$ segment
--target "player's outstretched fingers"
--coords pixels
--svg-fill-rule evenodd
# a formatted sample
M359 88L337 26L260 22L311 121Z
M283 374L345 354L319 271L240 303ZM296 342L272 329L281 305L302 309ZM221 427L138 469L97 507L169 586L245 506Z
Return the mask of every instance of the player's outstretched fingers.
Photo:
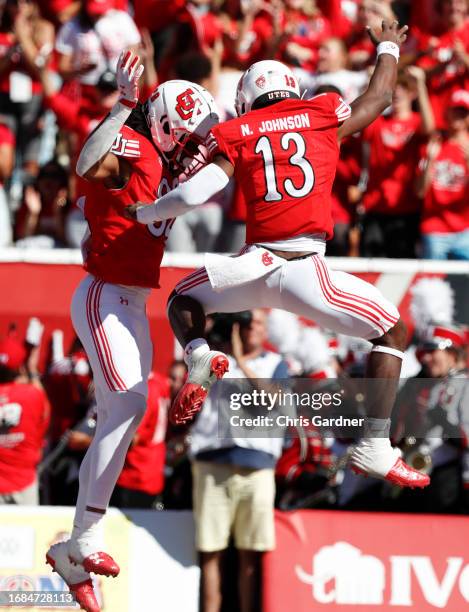
M130 60L132 55L132 53L128 50L123 50L119 58L118 63L119 68L123 71L126 71Z
M132 60L128 69L130 79L133 80L134 74L136 70L139 63L140 59L138 55L135 55Z

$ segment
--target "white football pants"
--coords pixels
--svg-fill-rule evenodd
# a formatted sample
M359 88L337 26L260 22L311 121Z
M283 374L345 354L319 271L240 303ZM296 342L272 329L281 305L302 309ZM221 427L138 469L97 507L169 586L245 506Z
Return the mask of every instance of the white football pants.
M206 314L218 312L237 312L258 307L282 309L313 320L321 327L340 333L369 340L380 337L395 325L399 318L399 313L396 307L390 302L372 285L353 275L344 272L330 270L324 257L320 255L315 255L302 259L289 261L282 259L281 265L270 273L246 284L231 287L216 293L211 286L205 267L200 269L189 275L177 284L175 289L177 294L191 296L202 304ZM249 250L261 248L251 244ZM277 256L265 251L275 258Z

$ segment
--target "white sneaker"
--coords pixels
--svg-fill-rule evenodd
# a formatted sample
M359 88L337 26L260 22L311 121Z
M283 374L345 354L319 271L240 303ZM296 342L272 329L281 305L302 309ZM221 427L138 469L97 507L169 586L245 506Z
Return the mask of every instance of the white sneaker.
M206 398L210 388L216 380L221 379L228 370L229 364L227 356L221 352L212 350L208 350L201 354L194 351L190 358L189 370L187 379L174 400L170 409L169 416L170 421L176 425L182 424L193 418L193 417L201 408Z

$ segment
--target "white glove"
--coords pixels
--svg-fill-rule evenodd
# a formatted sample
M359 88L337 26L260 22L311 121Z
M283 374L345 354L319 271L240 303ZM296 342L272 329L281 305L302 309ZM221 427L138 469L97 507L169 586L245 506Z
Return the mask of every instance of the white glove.
M43 333L44 326L38 318L32 317L29 321L28 327L26 333L26 342L30 345L36 347L40 345Z
M139 56L135 55L130 51L123 51L118 59L116 78L120 95L119 99L120 103L130 108L134 108L138 102L139 96L139 91L138 82L144 70L144 66L141 64L139 65L140 60Z

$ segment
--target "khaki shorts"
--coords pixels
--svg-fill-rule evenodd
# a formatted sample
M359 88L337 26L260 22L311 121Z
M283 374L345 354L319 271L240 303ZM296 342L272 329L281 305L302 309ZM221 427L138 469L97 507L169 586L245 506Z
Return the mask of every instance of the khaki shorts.
M194 512L196 527L196 547L199 552L212 552L222 550L228 547L231 534L237 549L260 551L274 550L275 544L274 513L275 482L273 469L249 469L231 465L208 462L194 461L192 467L194 481L193 486Z

